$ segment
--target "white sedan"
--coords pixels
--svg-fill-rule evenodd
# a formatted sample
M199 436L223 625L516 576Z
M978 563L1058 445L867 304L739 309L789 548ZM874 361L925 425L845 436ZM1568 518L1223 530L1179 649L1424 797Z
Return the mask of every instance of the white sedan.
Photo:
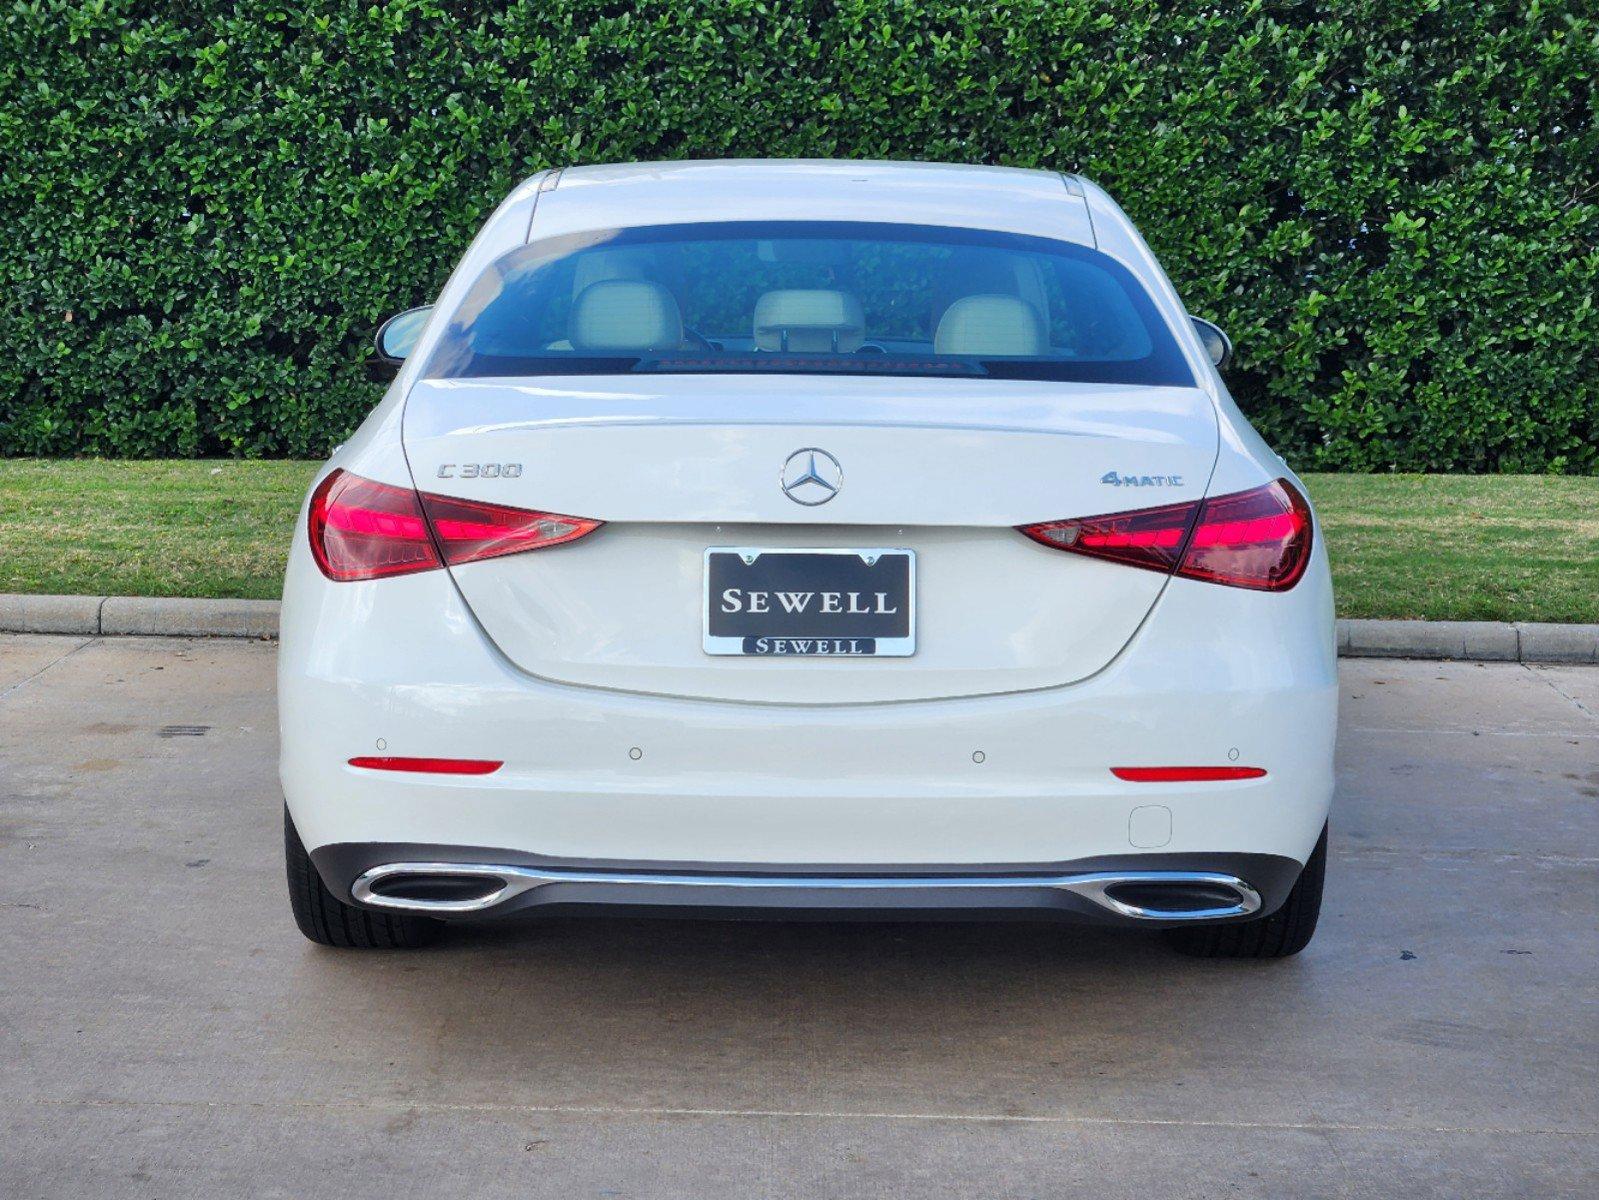
M1217 372L1231 349L1219 329L1191 317L1128 217L1092 182L1047 171L899 163L767 161L594 166L530 178L491 215L433 305L394 317L379 333L379 354L402 364L383 401L318 475L299 520L285 583L280 664L281 761L290 901L305 936L332 946L413 946L454 920L536 911L1046 916L1165 930L1179 950L1211 956L1274 957L1299 952L1314 933L1322 890L1336 716L1333 604L1326 554L1302 486L1242 417Z

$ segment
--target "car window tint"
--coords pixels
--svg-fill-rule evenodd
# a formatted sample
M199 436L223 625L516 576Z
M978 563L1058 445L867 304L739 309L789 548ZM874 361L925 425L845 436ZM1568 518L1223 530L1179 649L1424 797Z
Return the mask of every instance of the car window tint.
M955 375L1191 386L1194 378L1153 302L1130 271L1110 257L1076 244L991 232L906 225L817 222L742 222L631 228L534 241L491 264L453 315L425 370L433 378L634 372Z

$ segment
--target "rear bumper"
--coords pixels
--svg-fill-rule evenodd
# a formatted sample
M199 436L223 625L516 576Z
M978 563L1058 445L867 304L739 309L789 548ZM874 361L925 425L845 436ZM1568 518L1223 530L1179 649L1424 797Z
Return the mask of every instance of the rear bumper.
M367 906L447 918L493 916L529 911L587 910L754 915L772 911L889 917L1031 914L1104 924L1169 926L1265 916L1282 904L1302 868L1293 858L1269 855L1130 855L991 874L924 870L913 873L761 866L708 870L701 864L583 864L553 861L521 852L452 846L342 844L320 847L311 857L330 888Z
M1176 579L1135 638L1105 670L1069 686L960 699L820 706L688 700L550 683L515 669L481 632L443 571L368 583L328 585L297 547L286 586L279 678L282 784L294 822L330 886L346 897L360 872L383 863L435 862L666 874L675 872L803 876L790 888L746 887L733 896L708 885L558 879L510 896L504 910L561 903L779 908L983 908L1079 911L1079 892L1045 882L978 888L827 888L816 876L1058 876L1162 860L1183 871L1247 855L1289 864L1288 885L1316 842L1330 806L1337 695L1330 598L1323 559L1291 593L1269 596ZM1232 764L1263 766L1266 777L1228 782L1149 784L1115 779L1111 766ZM351 757L378 754L503 760L492 776L403 775L348 766ZM1261 894L1265 910L1279 902L1275 872L1232 871Z

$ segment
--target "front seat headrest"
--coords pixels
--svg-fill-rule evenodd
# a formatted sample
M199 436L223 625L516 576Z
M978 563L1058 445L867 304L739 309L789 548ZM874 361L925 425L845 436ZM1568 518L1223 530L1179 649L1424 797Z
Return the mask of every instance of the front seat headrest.
M939 354L995 356L1037 356L1047 353L1047 343L1042 322L1035 307L1018 297L998 294L968 295L951 304L940 320L934 338L934 352Z
M570 341L574 349L629 352L682 348L683 326L678 303L666 288L651 281L635 279L609 279L593 283L583 289L574 302L568 325Z
M854 296L842 291L817 289L793 289L764 292L755 305L753 322L755 347L762 351L817 352L853 353L864 341L864 318L861 304Z

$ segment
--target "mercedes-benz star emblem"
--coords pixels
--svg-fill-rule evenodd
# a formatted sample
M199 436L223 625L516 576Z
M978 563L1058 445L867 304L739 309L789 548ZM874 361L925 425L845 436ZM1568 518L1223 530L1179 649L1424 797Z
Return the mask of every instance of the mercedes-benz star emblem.
M782 490L794 502L807 506L816 506L831 500L841 488L844 474L838 460L828 452L813 447L796 450L785 462L780 477Z

